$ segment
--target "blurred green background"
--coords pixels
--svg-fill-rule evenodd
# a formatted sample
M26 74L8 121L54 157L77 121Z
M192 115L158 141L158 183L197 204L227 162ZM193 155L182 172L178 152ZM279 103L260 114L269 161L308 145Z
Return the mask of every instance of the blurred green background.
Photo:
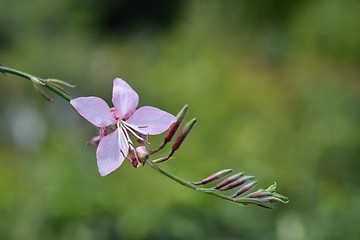
M164 168L185 179L192 181L199 180L220 169L231 168L256 176L262 189L277 181L278 192L290 197L290 203L271 211L252 206L246 208L189 190L157 173L148 166L135 170L128 161L107 177L100 177L96 166L95 147L85 147L85 142L96 134L95 128L72 111L66 101L55 95L52 103L48 103L36 94L29 81L12 76L0 75L0 239L22 240L67 239L275 239L283 240L359 239L360 193L360 121L360 2L356 0L264 0L260 1L240 0L153 1L137 0L88 1L0 0L0 64L44 77L53 77L76 84L77 88L68 90L72 96L99 96L111 103L112 82L115 77L122 77L139 93L141 105L155 106L175 114L186 104L190 106L188 118L197 117L199 121L173 161L161 164ZM162 142L162 136L153 136L152 147Z

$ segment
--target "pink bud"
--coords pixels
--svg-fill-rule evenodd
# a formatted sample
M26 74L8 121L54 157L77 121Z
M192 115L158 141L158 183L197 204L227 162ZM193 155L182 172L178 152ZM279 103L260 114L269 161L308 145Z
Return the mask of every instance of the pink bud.
M132 155L130 159L133 166L137 168L141 166L142 165L144 165L149 158L150 155L149 154L145 146L140 146L136 148L135 152L136 153Z
M222 170L216 173L215 173L199 182L193 183L195 185L203 185L217 180L229 174L234 170L231 169L224 169L226 170Z
M246 185L241 188L232 196L230 197L234 198L241 195L242 194L248 191L254 187L256 186L257 182L258 181L253 181L255 182L250 182L250 183Z
M143 165L144 165L147 160L148 160L150 155L149 154L145 146L140 146L136 148L136 153L138 157L138 158Z
M259 193L255 193L247 197L252 198L260 198L269 197L273 196L273 193L269 192L257 192Z
M178 114L176 117L177 117L177 121L171 125L171 126L165 137L165 139L164 143L170 142L172 138L176 132L178 128L181 124L185 117L188 109L188 105L185 105L182 109Z
M193 127L197 121L196 117L186 124L172 147L173 151L175 151L177 150L188 135Z
M226 186L225 188L219 190L224 191L231 189L232 189L241 185L247 182L248 181L255 179L255 177L253 176L247 176L243 177L237 180L231 184Z
M219 189L235 181L244 175L244 173L240 172L242 173L235 174L232 176L226 179L215 186L214 189Z

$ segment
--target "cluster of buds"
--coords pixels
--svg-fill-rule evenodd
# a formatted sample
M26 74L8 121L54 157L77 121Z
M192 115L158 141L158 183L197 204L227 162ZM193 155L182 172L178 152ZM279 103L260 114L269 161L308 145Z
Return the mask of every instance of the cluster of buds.
M197 121L196 117L187 123L186 123L179 135L175 141L169 154L165 157L160 158L152 161L154 163L158 163L163 162L171 158L174 154L179 148L191 131L194 125L195 125ZM157 152L166 146L173 138L179 127L185 118L186 115L188 110L188 105L185 105L177 115L177 117L176 115L177 121L171 125L166 135L165 136L163 143L156 149L151 151L150 154L156 153Z
M160 172L170 177L181 184L197 191L202 192L230 201L244 205L253 204L268 209L273 209L277 203L284 203L288 202L288 198L275 192L276 188L276 182L267 189L260 189L254 192L250 192L257 184L254 176L247 176L242 172L231 175L233 171L232 169L225 169L217 172L197 182L189 182L174 176L173 175L158 167L155 164L163 162L171 158L181 145L189 134L196 122L196 119L193 119L187 123L186 123L173 145L170 152L167 156L153 160L149 162L151 166ZM177 116L177 121L171 125L162 144L156 149L151 151L150 154L157 152L166 146L173 138L175 134L185 117L189 107L186 104ZM134 158L132 158L134 162L138 161Z
M230 169L226 169L215 173L208 177L198 182L191 183L196 186L205 185L215 182L221 179L223 179L221 182L212 187L204 188L197 188L194 190L202 191L222 198L231 201L245 205L252 204L269 209L273 209L276 204L281 202L286 204L288 201L287 197L284 196L275 192L276 188L276 183L275 183L266 189L260 189L254 192L250 193L248 192L252 189L257 185L257 181L255 181L255 176L246 176L243 172L237 173L231 176L227 176L234 170ZM227 195L220 193L231 190L234 192L230 195Z

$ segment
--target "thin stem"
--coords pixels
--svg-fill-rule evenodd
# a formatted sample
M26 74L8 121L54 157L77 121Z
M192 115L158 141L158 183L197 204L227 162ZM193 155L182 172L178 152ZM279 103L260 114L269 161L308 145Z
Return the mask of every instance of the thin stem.
M152 161L154 163L160 163L166 161L172 157L175 152L175 151L173 148L167 157L165 157L159 158Z
M157 165L150 160L147 160L147 163L153 168L157 171L169 178L183 185L196 191L198 191L206 193L220 198L226 200L233 202L239 203L243 204L241 198L237 198L236 201L232 198L221 194L216 191L218 190L206 188L199 188L195 185L174 175L157 166ZM246 202L246 199L244 199L243 202Z
M7 73L19 76L21 77L32 81L32 78L35 78L41 82L43 86L47 88L55 93L61 97L68 101L72 100L72 98L68 95L59 89L52 85L44 79L34 76L30 74L26 73L13 69L1 66L0 67L0 72Z
M168 172L157 166L153 163L152 164L151 160L147 160L147 163L153 168L162 174L183 185L189 188L196 190L197 188L196 186Z
M152 150L150 150L150 155L153 154L157 152L166 146L167 142L165 141L163 142L162 142L160 146L156 149Z

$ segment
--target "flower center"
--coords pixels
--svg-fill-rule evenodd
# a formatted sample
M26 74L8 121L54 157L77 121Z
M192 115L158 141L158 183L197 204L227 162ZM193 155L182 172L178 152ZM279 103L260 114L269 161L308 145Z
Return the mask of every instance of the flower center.
M127 144L128 142L129 147L131 150L135 150L135 147L130 137L129 133L130 133L136 137L136 138L142 142L146 142L146 139L145 139L137 134L135 130L124 121L120 120L117 123L117 127L123 132L126 138Z

